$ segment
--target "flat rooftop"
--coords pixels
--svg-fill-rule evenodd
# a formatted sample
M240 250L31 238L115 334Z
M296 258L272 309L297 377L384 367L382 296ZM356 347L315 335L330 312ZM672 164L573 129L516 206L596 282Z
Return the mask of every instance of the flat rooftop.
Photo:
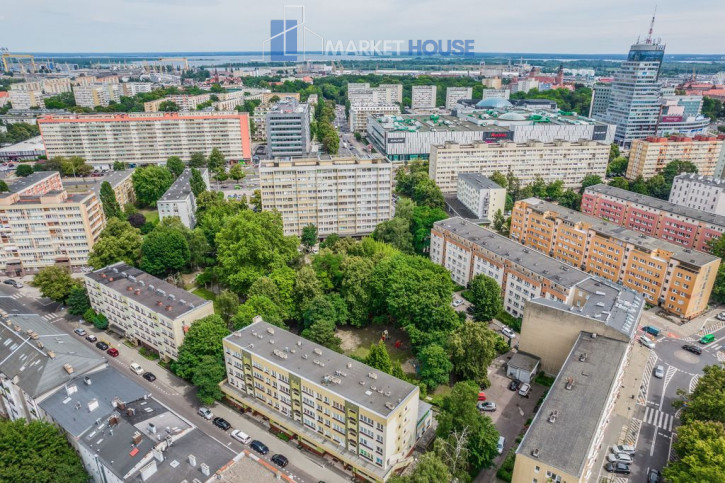
M458 174L458 178L459 182L464 181L480 190L483 189L503 189L503 188L486 176L479 173L462 173Z
M386 417L413 393L418 389L411 384L292 333L263 321L259 320L252 324L227 336L226 340L255 355L282 367L314 385L322 385L329 391L364 408ZM375 374L376 378L371 378L369 374Z
M260 161L260 169L284 167L314 167L318 166L329 167L346 167L352 165L386 165L391 166L391 162L386 158L376 154L359 156L354 155L349 151L351 155L342 155L338 156L326 154L321 154L316 157L277 157L273 159L264 159Z
M483 250L490 251L503 258L509 260L526 269L567 288L571 288L590 277L590 275L567 264L554 259L514 241L459 217L455 217L436 222L433 228L440 228L451 232L475 244Z
M374 118L384 130L388 132L451 132L464 131L475 132L490 131L492 126L480 126L472 122L448 115L386 115ZM507 128L495 127L503 131L507 131Z
M468 109L462 111L458 114L464 119L473 118L476 123L488 124L500 123L504 125L556 125L560 126L571 125L606 125L606 123L572 112L545 108L535 103L526 102L529 105L521 105L512 107L494 108L478 107L472 106Z
M95 184L94 191L95 191L97 186L98 191L100 191L100 185L104 182L108 182L112 188L115 188L130 177L133 175L134 170L130 169L125 169L127 170L113 171L105 175Z
M36 151L43 152L45 151L45 147L41 136L36 136L21 142L0 148L0 153L12 153L24 151Z
M159 200L159 202L164 202L181 201L186 200L188 196L192 193L190 182L192 175L192 170L186 167L183 171L169 188Z
M673 213L674 214L698 220L720 226L725 228L725 216L717 215L700 210L679 205L655 198L635 193L622 189L603 184L591 186L586 188L585 192L598 193L614 197L638 204L645 207L654 208Z
M725 179L717 178L716 177L699 175L694 173L688 173L684 174L681 174L675 177L675 181L681 180L701 185L712 186L722 189L725 189Z
M593 338L591 333L581 332L561 370L516 452L561 470L565 473L581 477L595 436L600 426L609 396L614 389L618 372L627 348L627 343L600 336ZM566 389L567 381L573 381L572 389ZM539 456L532 456L537 451Z
M118 263L109 266L86 274L87 278L106 286L124 296L129 298L146 307L153 312L158 312L173 320L194 309L199 306L213 303L196 295L155 277L139 269L122 262Z
M621 241L631 243L646 251L664 250L672 253L672 257L682 262L697 266L702 266L719 259L710 254L694 250L643 234L593 216L587 215L577 211L535 198L528 198L523 201L532 209L540 213L550 212L555 213L563 220L571 224L584 223L599 233Z
M59 173L56 171L38 171L40 172L35 172L25 177L20 178L9 184L9 192L1 193L0 196L5 197L10 196L11 194L23 191Z

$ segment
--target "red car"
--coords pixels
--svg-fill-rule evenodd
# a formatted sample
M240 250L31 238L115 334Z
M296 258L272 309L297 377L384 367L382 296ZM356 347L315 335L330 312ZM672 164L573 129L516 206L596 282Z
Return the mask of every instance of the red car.
M105 352L112 357L117 357L119 354L118 350L115 348L110 348Z
M478 395L478 401L486 401L486 396L484 392L479 392Z

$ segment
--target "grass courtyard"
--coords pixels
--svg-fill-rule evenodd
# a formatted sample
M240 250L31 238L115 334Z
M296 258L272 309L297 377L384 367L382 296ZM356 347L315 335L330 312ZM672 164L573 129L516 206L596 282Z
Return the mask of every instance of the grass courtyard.
M411 374L415 374L415 370L412 364L414 357L412 352L408 335L400 329L393 326L374 325L362 328L351 328L353 327L338 328L336 334L342 341L341 346L345 355L354 356L360 358L364 358L368 355L371 345L376 344L381 340L383 331L387 329L389 337L385 343L388 352L392 360L400 362L404 372ZM395 344L397 341L401 342L400 348L396 348Z

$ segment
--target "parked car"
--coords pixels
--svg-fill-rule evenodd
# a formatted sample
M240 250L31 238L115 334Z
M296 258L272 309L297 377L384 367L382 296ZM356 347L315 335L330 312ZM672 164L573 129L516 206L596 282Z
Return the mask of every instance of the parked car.
M521 382L517 380L513 380L509 383L508 388L509 390L514 391L518 391L519 388L521 384Z
M492 412L496 411L496 404L493 402L478 402L477 405L478 409L482 411L487 411Z
M632 457L629 455L625 453L611 453L607 455L607 460L614 463L619 462L629 464L633 463L632 462Z
M97 337L95 335L91 334L90 334L86 336L85 339L90 342L93 343L97 341Z
M663 378L665 374L664 367L661 365L657 365L654 371L654 377L659 378Z
M142 377L150 382L152 382L156 380L156 376L152 373L150 372L145 372Z
M661 331L662 330L656 327L647 325L648 326L643 326L642 329L643 331L656 337L660 334Z
M452 306L457 308L463 304L463 300L458 298L457 298L453 300L452 305Z
M528 397L530 390L530 385L526 383L523 383L520 387L518 391L519 396Z
M240 430L236 429L231 432L231 437L236 440L243 444L249 444L251 440L251 437L245 433Z
M659 471L653 468L651 468L648 473L647 479L647 483L659 483L661 480L661 475Z
M211 410L205 407L202 407L198 409L198 414L205 418L205 419L210 420L213 418L213 414Z
M84 336L88 333L82 328L76 328L75 330L74 328L74 333L75 333L80 336Z
M503 327L501 330L502 334L512 339L516 337L516 334L514 330L509 327Z
M231 428L231 424L223 418L221 417L217 417L213 419L213 424L221 429L225 431L229 430Z
M497 450L498 454L502 454L505 444L505 438L504 436L500 436L497 443Z
M110 348L105 352L112 357L116 357L119 355L119 351L115 348Z
M3 282L3 283L14 287L20 289L18 288L22 288L25 286L23 284L13 279L8 279Z
M725 320L725 312L720 312L716 317L716 319L721 320Z
M650 338L645 335L641 335L638 340L640 344L648 348L648 349L652 349L656 348L654 343Z
M280 454L275 454L271 459L271 461L281 467L286 467L288 464L288 459L284 456Z
M486 401L487 398L484 392L482 392L482 391L478 393L478 401Z
M138 363L132 362L129 367L130 367L131 371L138 375L142 375L145 371L143 369Z
M700 338L699 341L700 344L708 344L714 342L715 338L714 334L707 334Z
M265 455L269 452L269 450L267 446L261 442L257 440L253 440L250 444L250 447L260 454Z
M633 456L635 452L635 447L631 445L616 445L610 447L610 452L615 453L625 453L631 456Z
M605 465L605 470L611 473L626 474L630 474L630 466L625 463L615 462L617 463L610 462Z
M686 344L682 346L682 349L693 353L699 355L702 353L702 349L699 347L687 344Z
M109 344L103 341L99 341L96 343L96 347L100 349L105 351L106 350L109 348Z

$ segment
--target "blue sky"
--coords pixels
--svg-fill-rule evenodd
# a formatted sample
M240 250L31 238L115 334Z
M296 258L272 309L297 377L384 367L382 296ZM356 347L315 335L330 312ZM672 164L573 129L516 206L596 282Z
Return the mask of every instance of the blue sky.
M307 0L288 4L305 4L307 26L327 39L347 41L365 39L475 39L476 52L624 53L639 34L645 37L655 3L626 0L589 1L561 0L519 0L515 2L486 2L470 0L346 0ZM262 41L269 36L269 19L282 17L283 1L235 0L4 0L0 15L0 45L13 51L52 52L240 51L260 50ZM657 0L658 8L655 36L667 43L667 53L725 53L725 3L721 0Z

